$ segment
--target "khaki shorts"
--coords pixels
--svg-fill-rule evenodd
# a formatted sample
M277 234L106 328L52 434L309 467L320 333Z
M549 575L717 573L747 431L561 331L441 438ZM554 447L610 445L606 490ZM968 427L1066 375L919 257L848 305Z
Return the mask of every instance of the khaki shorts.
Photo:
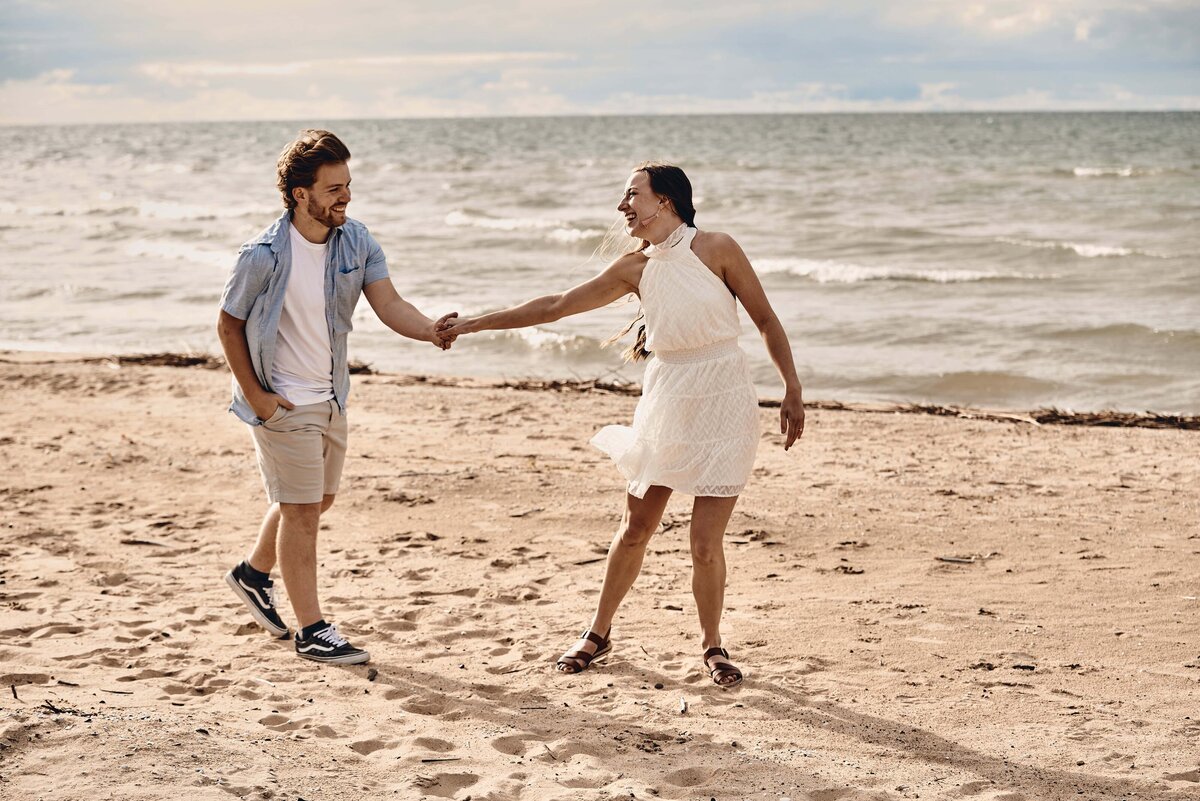
M281 406L261 426L251 426L259 466L268 498L273 503L317 503L323 501L323 496L337 494L347 447L347 416L342 414L333 399L319 403L300 406L290 410Z

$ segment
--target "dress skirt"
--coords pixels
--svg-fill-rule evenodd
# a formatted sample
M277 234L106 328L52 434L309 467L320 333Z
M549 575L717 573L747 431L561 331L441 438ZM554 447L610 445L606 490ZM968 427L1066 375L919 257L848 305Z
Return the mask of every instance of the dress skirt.
M727 497L741 494L754 464L760 434L756 391L750 379L746 357L734 339L691 350L656 352L647 366L641 396L636 409L632 426L613 425L602 428L590 442L611 457L628 482L628 493L642 499L650 486L661 485L689 495Z

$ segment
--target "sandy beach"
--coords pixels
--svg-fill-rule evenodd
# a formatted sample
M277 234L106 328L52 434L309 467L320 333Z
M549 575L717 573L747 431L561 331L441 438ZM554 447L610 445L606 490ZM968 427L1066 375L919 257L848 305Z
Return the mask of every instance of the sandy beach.
M326 614L374 656L369 666L331 667L306 663L254 625L220 578L249 548L265 503L246 428L227 412L229 373L7 352L2 357L0 583L0 797L18 799L539 799L857 799L1200 799L1200 431L1039 425L1021 421L815 409L797 449L781 450L776 411L763 408L757 468L728 531L727 646L748 679L736 690L716 688L702 671L686 543L690 499L676 497L613 630L613 658L577 676L557 676L551 664L587 622L602 579L603 557L623 503L623 482L587 439L602 424L629 421L636 398L610 394L503 389L479 381L355 375L349 456L338 502L323 523L320 576ZM334 774L345 790L331 795L319 781Z

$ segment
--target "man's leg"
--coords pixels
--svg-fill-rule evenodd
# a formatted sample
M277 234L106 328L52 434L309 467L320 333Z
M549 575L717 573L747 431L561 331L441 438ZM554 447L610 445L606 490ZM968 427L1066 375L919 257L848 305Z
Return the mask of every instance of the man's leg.
M251 553L246 560L249 565L260 572L269 574L276 565L277 557L277 537L281 518L279 503L273 503L269 507L262 521L256 543Z
M246 561L251 567L263 573L270 573L277 563L277 540L281 518L280 507L277 502L269 506L261 524L257 540L254 547ZM333 505L336 495L328 494L323 497L321 509L322 514L327 511Z
M273 506L279 510L280 521L278 529L277 548L279 565L288 597L296 617L298 627L302 629L323 620L317 589L316 557L319 523L321 514L332 506L335 495L325 495L321 503L311 504L299 504L281 503Z
M323 620L317 593L316 558L317 539L321 509L321 503L303 504L279 503L280 523L278 531L278 553L280 570L297 623L301 629Z

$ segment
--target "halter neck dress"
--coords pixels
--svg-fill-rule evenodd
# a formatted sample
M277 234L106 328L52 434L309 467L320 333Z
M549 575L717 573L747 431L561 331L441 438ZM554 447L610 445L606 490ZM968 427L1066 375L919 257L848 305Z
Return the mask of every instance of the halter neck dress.
M733 293L696 255L690 246L698 230L682 225L659 245L649 245L639 287L647 332L647 349L652 352L632 426L604 426L590 442L611 457L628 482L628 493L642 499L650 486L659 485L694 496L735 496L741 494L754 464L759 436L757 396L749 374L746 358L737 341L740 327Z

